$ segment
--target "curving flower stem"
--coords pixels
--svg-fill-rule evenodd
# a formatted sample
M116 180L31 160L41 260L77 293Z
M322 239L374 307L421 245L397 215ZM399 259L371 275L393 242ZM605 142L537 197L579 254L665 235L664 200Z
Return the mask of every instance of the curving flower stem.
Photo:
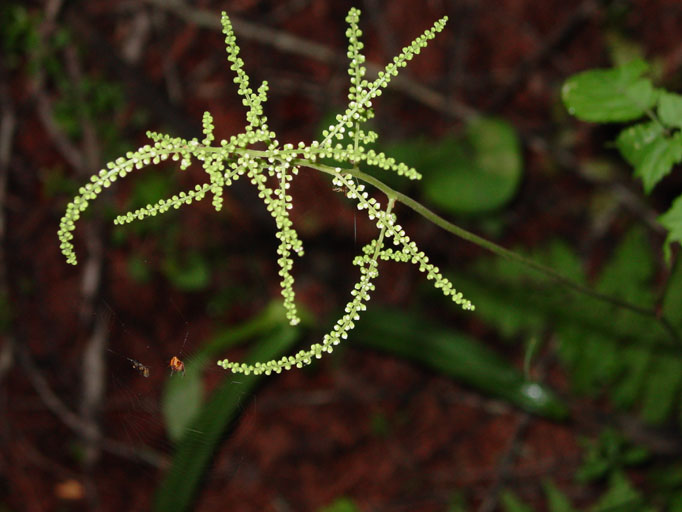
M380 180L355 168L343 169L344 173L350 174L382 191L390 200L394 200L408 207L426 219L452 234L507 259L516 261L527 267L532 269L577 292L594 298L601 301L638 314L655 319L659 324L670 336L675 343L682 344L682 340L674 327L666 317L660 314L654 308L646 308L594 290L575 281L542 264L525 257L518 253L507 249L446 220L417 201L406 195L393 189ZM299 165L312 168L328 174L334 175L338 172L332 167L322 164L313 163L306 161L298 161Z

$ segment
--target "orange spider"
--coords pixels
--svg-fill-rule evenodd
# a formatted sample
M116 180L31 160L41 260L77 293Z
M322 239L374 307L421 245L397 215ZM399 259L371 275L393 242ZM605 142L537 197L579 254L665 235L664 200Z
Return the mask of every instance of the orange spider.
M171 369L171 376L175 373L179 373L181 372L183 376L185 375L185 371L184 362L177 357L178 356L173 356L170 361L169 366Z
M175 373L182 373L184 378L185 372L185 366L183 361L177 356L173 356L169 362L169 366L171 369L171 377ZM182 356L184 347L188 339L189 335L189 330L187 330L182 344L180 349L179 356Z

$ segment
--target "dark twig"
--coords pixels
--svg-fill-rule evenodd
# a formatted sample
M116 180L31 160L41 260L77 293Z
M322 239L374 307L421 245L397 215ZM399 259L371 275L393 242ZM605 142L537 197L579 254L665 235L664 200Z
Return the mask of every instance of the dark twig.
M24 342L16 345L16 353L18 360L28 377L31 384L46 407L51 412L65 425L83 438L87 438L98 435L98 431L93 431L92 424L84 422L81 417L68 408L50 387L46 380L36 366ZM101 438L101 447L108 452L121 457L138 462L143 462L158 468L165 468L169 461L164 457L145 447L131 447L116 440Z
M230 16L234 30L238 37L248 40L252 40L275 48L280 51L314 59L332 65L345 65L346 56L323 45L290 34L286 32L243 20L237 17ZM443 112L459 120L465 121L477 116L476 111L470 107L451 98L447 97L399 74L391 83L390 87L433 109ZM197 25L219 31L221 30L219 16L213 12L195 8L177 0L145 0L149 3L170 11L179 17ZM366 65L368 78L373 80L384 67L369 62Z
M9 298L9 287L7 271L6 246L7 224L5 214L5 210L11 153L16 126L16 119L14 106L8 89L5 67L0 63L0 198L0 307L7 308L10 303ZM6 325L5 342L0 350L0 383L13 365L13 355L14 337L10 335L9 325Z
M88 476L99 458L101 447L101 429L99 423L99 414L105 399L105 351L107 347L109 331L105 315L99 314L85 346L82 367L82 394L80 408L81 421L88 426L84 440L84 465ZM64 58L70 81L74 88L78 106L77 115L82 132L81 153L84 166L78 174L87 175L100 166L100 148L96 127L83 108L87 101L83 94L83 74L76 50L70 45L64 49ZM89 320L94 310L94 303L101 290L103 278L104 250L101 232L101 221L93 221L86 231L87 258L81 284L82 303L81 320ZM90 501L94 505L98 503L98 497L91 482L86 478Z

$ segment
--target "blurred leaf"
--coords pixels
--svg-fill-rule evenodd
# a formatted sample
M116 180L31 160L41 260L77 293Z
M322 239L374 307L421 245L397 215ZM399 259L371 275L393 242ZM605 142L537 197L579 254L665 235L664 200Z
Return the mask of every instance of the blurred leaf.
M133 254L127 258L127 271L132 280L141 284L148 283L151 278L152 272L151 268L141 256Z
M645 461L650 456L647 450L628 441L620 433L613 429L607 428L600 433L599 438L595 441L584 441L583 461L576 473L576 479L580 482L591 482L630 466L635 466Z
M564 493L561 492L552 481L545 481L543 484L543 488L547 499L549 512L576 512L576 510L572 507L570 502Z
M620 352L621 371L626 377L622 378L615 384L611 395L615 405L621 408L629 408L633 406L639 397L649 376L649 367L653 357L650 349L646 347L630 346L625 346Z
M640 495L631 485L624 473L620 472L614 472L609 479L609 489L590 510L593 512L638 512L653 511L654 509L644 506Z
M464 140L441 139L432 150L441 157L429 167L423 165L417 168L423 175L423 190L427 199L446 211L456 214L477 214L498 209L510 200L516 192L522 176L522 164L520 146L515 130L510 124L500 119L480 118L468 124Z
M658 102L658 116L661 121L668 126L673 127L682 128L682 98L679 94L662 91L660 94Z
M30 52L36 52L40 42L40 36L38 31L41 21L37 14L31 14L26 6L10 2L4 2L0 9L0 17L3 21L3 26L0 32L0 46L5 66L10 70L17 68Z
M204 393L201 376L204 370L208 364L215 364L214 358L220 353L255 336L261 336L286 323L286 317L284 309L280 302L273 302L257 315L242 324L219 329L213 337L196 352L184 360L185 368L185 375L176 374L167 380L162 398L161 407L167 432L170 439L174 441L180 440L202 407Z
M655 364L651 365L648 370L649 374L645 385L641 415L645 420L651 423L662 423L670 414L678 403L679 394L682 383L682 363L679 359L665 358L657 358Z
M374 309L365 312L363 320L356 329L355 340L368 346L417 361L475 388L505 399L515 405L532 413L554 419L565 419L568 414L567 408L547 386L525 380L522 373L478 341L462 333L438 325L414 313L407 315L403 311Z
M664 214L659 217L658 220L669 232L664 245L664 251L666 260L669 264L671 258L670 245L675 242L682 242L682 196L678 196L674 201L670 209Z
M516 341L534 336L545 336L548 328L552 328L559 343L558 353L563 364L568 368L572 386L578 392L600 396L608 393L611 402L622 408L632 408L644 402L647 418L657 420L667 414L666 419L675 411L682 394L682 386L675 370L682 362L682 356L655 319L599 301L591 297L571 292L519 265L499 258L480 258L472 267L449 277L477 306L475 315L494 328L507 340ZM654 307L653 279L655 272L654 258L648 236L643 229L633 229L624 236L600 272L595 288L604 293L627 300L646 308ZM553 242L527 256L553 268L561 274L580 282L586 282L580 259L566 244ZM676 267L672 273L663 304L663 311L675 326L682 327L682 267ZM647 383L657 374L653 384Z
M164 260L163 267L163 272L175 288L184 291L194 291L201 290L207 287L210 281L211 271L207 260L200 252L191 252L183 256L174 255L170 255Z
M343 497L337 499L331 504L326 506L319 509L319 512L360 512L360 510L350 498Z
M682 491L677 491L671 499L667 510L672 511L677 511L682 510Z
M639 59L643 59L645 55L641 44L627 38L617 30L609 30L604 34L608 47L613 65L617 67Z
M501 503L503 508L505 512L534 512L529 506L524 504L512 491L508 490L504 490L500 496Z
M203 385L201 373L196 371L188 371L186 366L185 374L177 373L170 376L171 384L166 384L162 404L162 412L167 433L170 439L175 442L179 441L202 408L203 398Z
M614 69L584 71L569 78L562 87L562 99L569 113L584 121L601 122L612 122L633 120L643 116L646 110L654 106L657 99L657 91L653 87L649 79L640 77L648 70L648 64L644 61L638 59Z
M240 375L238 383L227 377L211 396L210 400L203 408L181 439L174 454L171 467L157 490L153 510L167 512L188 510L201 482L201 478L217 450L217 446L229 423L236 418L245 398L265 376ZM266 336L253 348L246 360L251 363L277 358L289 351L299 338L299 329L286 325L282 325Z
M667 283L662 305L662 312L665 316L675 327L682 328L682 261L678 261L672 271ZM680 203L681 217L682 215L682 200Z
M653 306L654 299L650 286L654 271L654 260L645 230L640 228L633 228L622 237L612 255L601 271L596 287L601 292L610 294L644 307Z
M128 203L124 209L125 211L141 208L148 204L154 204L160 199L171 195L175 176L174 174L164 173L157 170L147 170L135 179Z
M65 196L72 196L77 192L79 185L74 179L67 177L62 168L56 167L45 169L40 173L40 178L43 184L43 189L46 196L53 197L62 195Z

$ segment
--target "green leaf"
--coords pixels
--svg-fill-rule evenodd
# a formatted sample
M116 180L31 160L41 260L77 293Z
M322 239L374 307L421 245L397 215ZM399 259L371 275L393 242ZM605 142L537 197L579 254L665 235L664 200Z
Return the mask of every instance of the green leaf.
M560 491L552 481L545 481L543 484L543 488L547 499L549 512L576 512L565 494Z
M682 128L682 96L678 94L665 91L661 91L658 102L658 116L661 121L668 126L673 127Z
M666 136L664 129L658 122L648 122L635 125L622 131L616 140L616 144L622 154L630 164L635 167L635 175L642 179L645 191L649 193L657 183L671 171L673 166L682 160L682 136L679 131L671 136Z
M162 412L168 436L172 441L178 441L184 434L201 409L203 400L203 385L201 373L196 367L189 368L186 363L184 375L177 373L171 376L169 382L166 386L162 404Z
M677 132L671 137L662 137L655 139L651 145L646 150L641 163L635 170L635 175L642 179L645 192L650 193L654 186L666 176L670 173L674 165L682 160L682 134Z
M562 99L569 113L584 121L597 122L613 122L634 120L640 117L657 102L657 93L649 79L640 77L649 69L647 63L638 59L618 68L603 70L591 70L582 72L572 76L564 84L562 88Z
M355 340L371 347L414 360L478 389L505 399L521 408L538 415L554 419L565 419L568 414L567 408L547 386L525 380L522 373L478 341L464 334L431 322L414 312L406 316L404 311L375 309L365 312L362 323L356 328Z
M171 467L157 491L153 510L167 512L188 510L210 460L216 453L218 444L226 428L237 416L246 395L250 393L265 376L241 375L237 384L230 378L224 379L223 383L212 395L209 401L199 414L179 443L173 457ZM276 358L289 351L299 338L299 329L283 324L261 340L248 355L246 361L251 363Z
M500 500L503 508L505 512L533 512L533 510L527 505L522 502L511 490L505 490L501 493Z
M621 131L615 142L621 154L632 166L636 168L641 165L645 154L653 142L663 135L664 131L664 127L653 121L648 122L644 122L633 125Z
M664 247L664 251L666 259L669 263L671 257L670 244L677 242L682 242L682 195L681 197L676 198L669 210L658 218L658 220L668 231L668 235L665 241Z
M451 147L433 149L443 156L432 168L422 168L424 194L430 201L446 211L455 214L478 214L498 209L510 200L517 191L522 175L522 161L519 140L513 127L503 120L491 118L479 118L468 125L464 140L443 139L440 143Z

